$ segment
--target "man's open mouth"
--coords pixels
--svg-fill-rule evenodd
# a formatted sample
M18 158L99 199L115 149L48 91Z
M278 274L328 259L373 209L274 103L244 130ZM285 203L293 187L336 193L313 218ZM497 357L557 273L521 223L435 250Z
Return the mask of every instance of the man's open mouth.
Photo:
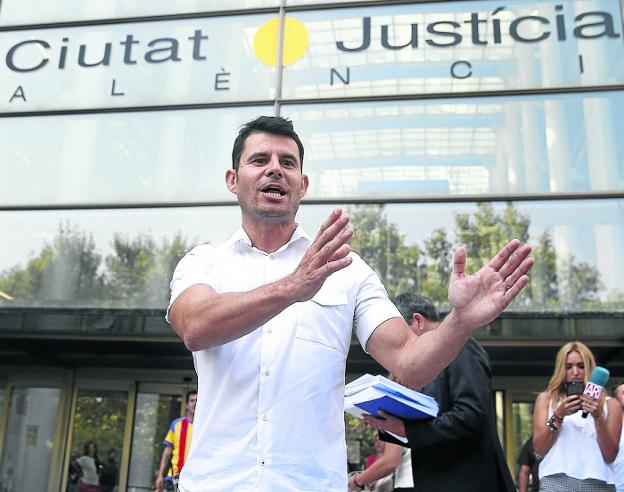
M273 186L264 187L261 191L266 194L276 197L281 197L286 195L285 191L278 187Z

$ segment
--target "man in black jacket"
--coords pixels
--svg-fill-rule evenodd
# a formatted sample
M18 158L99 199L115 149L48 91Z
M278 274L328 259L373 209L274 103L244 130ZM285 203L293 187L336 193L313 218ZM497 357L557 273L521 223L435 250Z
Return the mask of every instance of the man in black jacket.
M490 365L486 352L474 338L470 338L455 360L430 383L419 391L435 398L439 404L439 415L434 419L404 421L389 415L385 420L368 416L364 420L380 430L407 437L407 445L412 449L412 467L415 491L454 492L511 492L516 491L496 432L496 415L492 398ZM395 299L397 307L412 329L419 335L436 328L441 320L438 311L429 299L415 294L402 294ZM383 431L381 439L402 444Z

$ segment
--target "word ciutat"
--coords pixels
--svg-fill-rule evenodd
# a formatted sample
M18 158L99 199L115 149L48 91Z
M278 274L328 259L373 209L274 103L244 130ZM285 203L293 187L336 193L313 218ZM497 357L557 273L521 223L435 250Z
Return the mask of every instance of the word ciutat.
M102 49L101 45L95 54L93 48L85 44L79 44L76 55L76 46L72 45L70 37L63 37L60 43L55 45L44 39L30 39L16 43L7 50L6 59L6 67L15 72L32 72L43 68L49 65L61 70L65 69L69 63L76 63L81 67L109 66L114 55L113 42L105 42ZM145 46L131 34L127 34L125 38L117 43L122 47L115 52L125 65L137 65L141 59L150 64L182 61L181 51L186 50L188 56L197 61L206 60L206 56L202 54L202 46L209 37L199 29L194 31L193 35L182 41L171 37L167 37L152 39Z

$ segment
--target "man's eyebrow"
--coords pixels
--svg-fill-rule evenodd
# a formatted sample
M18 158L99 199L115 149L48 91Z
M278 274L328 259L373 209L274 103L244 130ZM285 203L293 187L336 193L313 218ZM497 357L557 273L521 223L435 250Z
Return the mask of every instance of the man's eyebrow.
M261 157L265 157L269 154L268 153L263 151L258 151L260 152L255 152L248 156L248 160L253 160L254 158Z
M253 153L248 156L248 160L250 161L256 158L261 157L266 157L271 153L264 151L259 151ZM295 162L299 163L299 162L296 155L289 152L285 153L283 153L278 156L281 158L289 158L295 161Z

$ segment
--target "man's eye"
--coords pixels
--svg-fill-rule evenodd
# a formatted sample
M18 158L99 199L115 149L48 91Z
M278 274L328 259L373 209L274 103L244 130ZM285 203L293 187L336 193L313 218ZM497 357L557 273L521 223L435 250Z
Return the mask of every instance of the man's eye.
M283 161L283 165L287 166L288 167L294 167L295 165L294 161Z

